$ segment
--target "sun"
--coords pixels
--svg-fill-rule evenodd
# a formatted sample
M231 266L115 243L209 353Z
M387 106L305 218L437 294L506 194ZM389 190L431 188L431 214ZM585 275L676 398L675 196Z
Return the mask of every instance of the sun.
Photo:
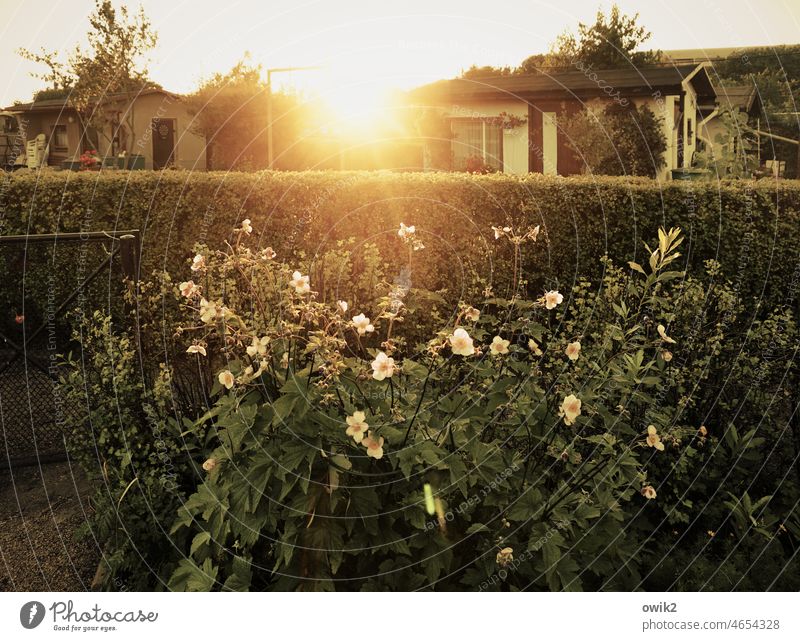
M319 95L321 100L330 113L331 124L349 133L368 133L385 124L390 117L389 88L361 82L363 83L340 83Z

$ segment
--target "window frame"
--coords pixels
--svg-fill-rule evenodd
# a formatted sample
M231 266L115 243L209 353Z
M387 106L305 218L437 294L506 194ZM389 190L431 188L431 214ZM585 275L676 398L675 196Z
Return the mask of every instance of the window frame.
M453 125L457 123L473 123L480 122L482 126L481 134L481 156L485 164L490 164L487 160L488 155L487 150L487 125L497 127L498 132L499 148L498 167L495 167L499 173L504 173L504 130L503 125L487 123L487 117L450 117L450 129L453 136L452 140L457 143L454 130Z
M69 137L67 125L60 123L54 123L51 127L50 143L53 151L58 152L69 152ZM63 132L63 134L65 145L59 145L58 142L60 132Z

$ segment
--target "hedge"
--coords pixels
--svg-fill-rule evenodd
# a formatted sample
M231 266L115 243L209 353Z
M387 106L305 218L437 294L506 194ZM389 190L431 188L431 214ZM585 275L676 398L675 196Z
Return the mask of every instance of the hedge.
M405 255L395 233L401 221L416 225L426 245L425 260L414 261L414 279L430 288L446 287L456 295L472 287L476 281L498 283L507 278L509 254L492 264L488 250L496 246L491 225L541 225L548 242L526 250L525 270L535 287L569 287L577 276L597 276L602 268L599 257L606 253L618 263L646 260L642 239L654 238L658 226L681 226L687 234L686 265L691 272L699 273L706 259L716 259L742 296L772 303L794 297L800 257L800 183L793 181L658 182L646 179L447 174L441 173L326 172L194 173L176 171L163 173L143 172L12 174L0 186L0 230L2 234L83 231L140 228L143 235L143 273L162 267L179 276L186 273L194 244L200 240L215 248L232 238L231 229L243 218L250 218L256 231L254 246L271 246L284 256L305 256L305 266L343 239L378 243L389 264Z

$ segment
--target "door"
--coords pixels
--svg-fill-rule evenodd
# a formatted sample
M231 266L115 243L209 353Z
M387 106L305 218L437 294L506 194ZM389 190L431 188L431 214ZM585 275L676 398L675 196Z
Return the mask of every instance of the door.
M542 139L543 173L546 175L554 175L558 174L558 139L556 117L556 112L542 112Z
M153 168L157 170L174 165L175 159L175 133L176 125L174 119L154 118L151 125L153 134L152 138L153 146Z

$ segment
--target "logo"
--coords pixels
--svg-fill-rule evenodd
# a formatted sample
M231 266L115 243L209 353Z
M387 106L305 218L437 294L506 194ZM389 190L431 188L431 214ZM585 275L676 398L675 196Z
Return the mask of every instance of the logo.
M37 627L42 621L45 615L45 608L43 604L37 601L31 601L22 606L20 613L20 621L23 627L27 629L32 629Z

